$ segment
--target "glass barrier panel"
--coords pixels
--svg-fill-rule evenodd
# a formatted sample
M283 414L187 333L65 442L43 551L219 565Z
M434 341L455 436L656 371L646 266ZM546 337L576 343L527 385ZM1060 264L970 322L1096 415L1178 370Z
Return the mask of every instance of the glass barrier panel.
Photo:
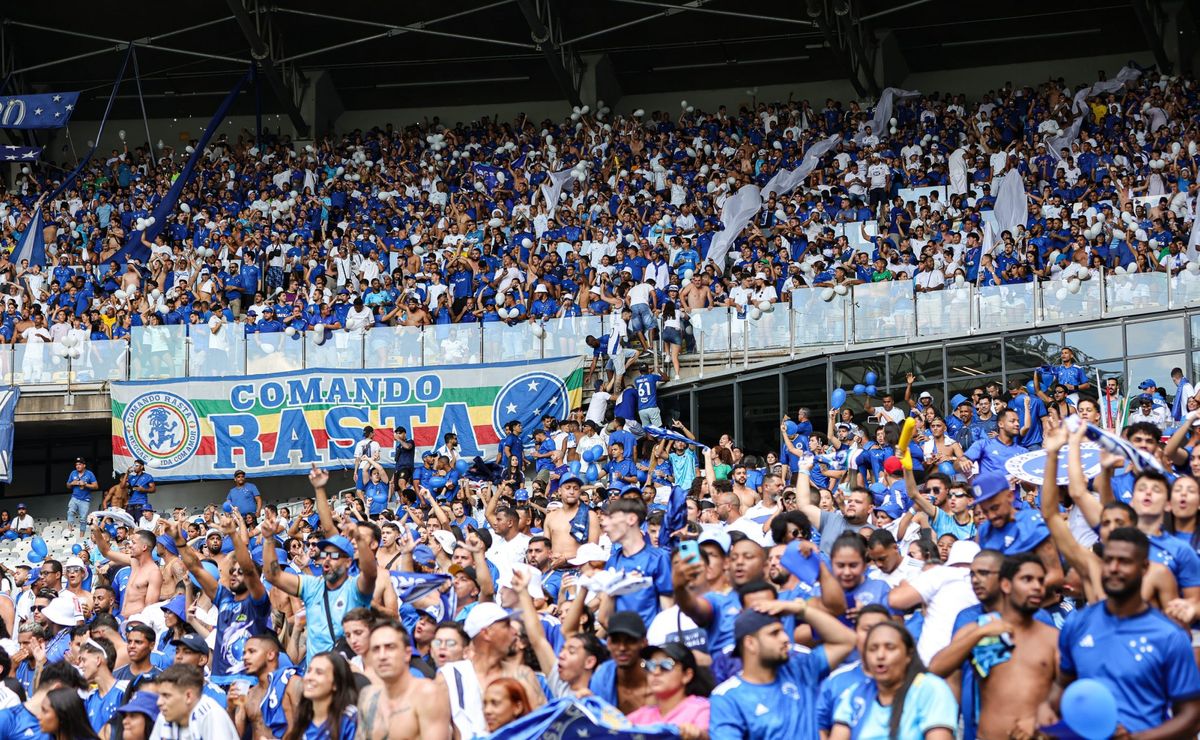
M251 375L296 371L305 368L305 339L303 333L289 335L282 332L267 332L245 334L244 350L246 374Z
M14 355L13 384L21 386L55 384L67 384L70 374L69 349L60 343L44 342L20 343L13 345Z
M831 288L810 288L792 292L792 308L795 331L794 342L796 346L813 346L843 344L847 337L846 321L849 316L849 291L844 295L839 295Z
M1042 300L1043 322L1048 323L1059 323L1099 317L1102 315L1102 301L1100 280L1094 277L1080 282L1074 291L1064 280L1053 280L1039 284Z
M479 364L482 360L482 325L477 322L471 323L434 325L425 329L424 365Z
M791 329L790 325L791 313L789 304L782 302L770 304L769 311L751 310L746 327L749 350L786 349L790 347L791 339Z
M917 317L917 331L919 336L965 336L972 331L970 306L972 297L971 285L963 285L930 292L918 293L916 297Z
M1196 305L1200 304L1200 271L1194 272L1186 269L1171 277L1171 308Z
M546 332L545 347L546 357L557 357L587 354L592 351L586 344L586 337L590 335L601 339L605 333L601 316L580 316L568 318L557 318L546 321L544 327Z
M1130 273L1106 275L1104 281L1106 314L1137 313L1164 310L1168 307L1167 273L1149 272L1151 273Z
M725 307L697 310L690 314L690 323L698 345L703 351L705 357L710 359L717 356L726 355L730 352L731 344L731 322L732 312Z
M978 324L981 330L988 331L1005 328L1031 326L1034 321L1036 283L1030 282L996 286L982 286L977 290L978 300Z
M131 331L130 354L130 378L136 380L174 378L184 377L186 373L186 356L187 350L186 339L187 327L183 325L134 326Z
M362 369L363 362L364 335L348 332L344 330L325 330L320 332L310 330L306 333L304 363L305 368L342 369Z
M194 377L224 377L242 374L246 366L246 343L243 325L238 323L226 323L221 325L215 335L207 324L190 326L188 362L188 375Z
M912 280L899 281L884 281L853 286L852 291L854 311L854 342L866 342L911 336L913 332L914 308Z
M121 339L116 340L85 340L76 348L79 352L78 358L72 355L71 361L72 383L86 383L125 380L127 372L127 343Z
M421 367L423 354L436 352L436 345L429 341L433 327L401 326L373 327L366 335L365 340L366 351L364 364L367 369ZM425 364L435 364L428 360Z
M0 384L5 384L9 385L14 384L14 379L15 345L11 344L2 344L0 347Z
M483 363L492 363L537 360L542 357L541 340L534 333L533 324L527 321L521 321L511 326L503 321L485 322L482 327L483 337Z

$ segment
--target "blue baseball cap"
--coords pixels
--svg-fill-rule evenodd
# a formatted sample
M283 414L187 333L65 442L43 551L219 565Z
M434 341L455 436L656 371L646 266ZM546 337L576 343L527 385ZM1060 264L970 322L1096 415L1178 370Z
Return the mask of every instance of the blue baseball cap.
M569 482L574 482L582 486L584 485L584 481L580 477L576 475L569 475L559 480L559 488Z
M1138 404L1148 404L1152 405L1154 401L1152 394L1144 394L1146 393L1138 395Z
M755 634L760 630L769 625L782 622L779 617L768 615L752 609L741 612L734 622L734 644L733 653L736 657L740 657L741 642L744 637Z
M997 473L985 472L976 477L972 483L972 491L974 495L974 504L978 505L1004 492L1013 490L1007 478Z
M1150 389L1157 389L1157 384L1153 379L1147 378L1141 382L1138 386L1138 388L1143 390Z
M881 511L889 516L893 520L899 519L903 515L903 511L899 505L893 502L890 502L882 506L876 508L876 511Z
M211 651L205 639L194 633L188 633L179 638L171 640L170 644L176 647L181 647L193 652L203 655L209 655Z
M139 691L130 701L114 710L120 714L139 713L148 717L151 723L155 722L159 715L159 710L157 704L157 694L147 691Z
M353 558L355 554L354 547L350 540L346 537L341 535L322 540L317 543L318 549L322 550L328 546L331 546L346 554L348 557Z
M413 559L417 564L426 565L432 565L436 563L436 558L431 548L424 544L420 544L415 547L412 552Z

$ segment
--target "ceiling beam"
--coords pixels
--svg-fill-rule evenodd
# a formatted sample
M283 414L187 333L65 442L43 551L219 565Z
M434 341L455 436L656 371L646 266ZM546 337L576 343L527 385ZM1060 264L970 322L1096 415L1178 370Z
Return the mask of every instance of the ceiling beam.
M571 47L567 45L559 45L556 41L555 36L561 37L561 33L554 33L552 28L547 26L539 15L535 0L516 0L530 30L531 38L541 51L554 77L566 99L574 107L582 106L577 62ZM549 3L545 4L547 20L556 26Z
M310 129L309 123L304 120L298 104L303 91L297 87L303 83L303 77L293 68L286 81L270 48L259 32L258 26L247 10L242 0L227 0L227 4L237 24L250 47L251 55L258 69L266 78L275 95L280 102L300 137L307 137Z

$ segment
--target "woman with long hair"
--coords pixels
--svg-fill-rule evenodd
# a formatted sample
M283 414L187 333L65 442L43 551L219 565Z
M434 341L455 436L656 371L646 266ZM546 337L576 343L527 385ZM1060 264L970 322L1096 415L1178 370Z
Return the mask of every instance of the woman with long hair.
M1168 507L1169 516L1165 519L1164 528L1167 533L1188 545L1200 555L1200 491L1200 483L1191 475L1181 475L1172 482Z
M952 691L943 679L927 672L916 651L916 644L909 632L897 623L888 621L877 624L867 633L862 660L866 680L842 694L835 709L830 740L938 740L953 740L958 723L958 706Z
M483 712L489 731L494 733L506 725L527 714L532 710L522 684L515 679L508 677L501 677L491 682L485 690L483 698Z
M663 324L662 339L667 351L673 370L673 381L680 381L679 355L683 344L683 329L681 313L673 302L667 301L662 308L662 314ZM671 288L677 290L677 285Z
M41 730L55 740L99 740L98 736L91 726L83 701L75 689L61 688L50 691L44 698L38 710L38 719Z
M354 737L357 730L358 717L355 704L358 692L349 663L339 654L332 652L324 652L313 657L303 678L302 698L298 705L295 721L284 736L284 740L342 740Z
M699 668L691 651L679 643L668 643L661 646L650 646L643 650L641 665L648 675L648 688L655 698L655 705L642 707L627 715L633 725L668 723L677 727L683 740L703 740L708 737L710 707L708 697L714 687L714 681L707 669Z

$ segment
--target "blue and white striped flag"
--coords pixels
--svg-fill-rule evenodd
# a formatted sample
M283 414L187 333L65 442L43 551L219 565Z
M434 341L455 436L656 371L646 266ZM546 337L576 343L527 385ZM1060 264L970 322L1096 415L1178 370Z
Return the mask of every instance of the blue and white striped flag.
M1104 450L1122 457L1126 459L1133 470L1140 471L1149 469L1160 473L1170 481L1174 481L1177 476L1165 469L1155 457L1137 448L1127 440L1090 423L1086 423L1086 437L1097 444ZM1079 416L1071 416L1064 421L1069 431L1076 431L1083 422Z
M647 425L642 428L647 435L659 439L666 439L681 442L685 444L698 447L705 451L710 447L679 433L660 427Z
M44 267L46 263L45 255L44 224L40 204L35 207L27 229L21 239L12 261L19 266L23 260L27 260L30 267L36 265Z

